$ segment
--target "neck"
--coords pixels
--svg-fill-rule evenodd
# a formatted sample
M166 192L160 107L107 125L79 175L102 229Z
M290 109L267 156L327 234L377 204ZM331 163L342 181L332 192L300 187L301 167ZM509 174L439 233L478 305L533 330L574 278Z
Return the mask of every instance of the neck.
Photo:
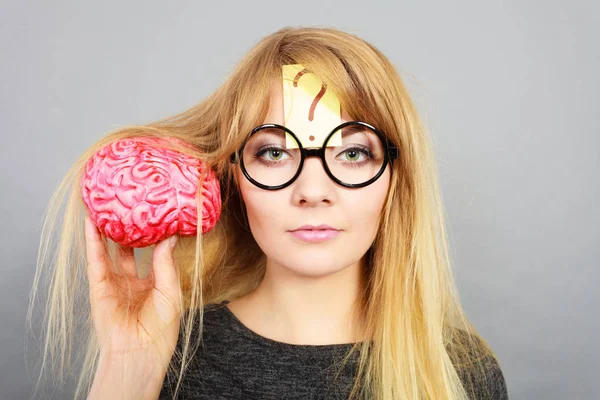
M246 296L230 303L230 309L251 329L261 335L274 340L292 344L315 345L353 343L361 340L362 330L358 301L358 297L363 287L363 275L364 261L361 261L333 274L318 277L310 276L301 276L280 266L267 262L266 272L258 288Z

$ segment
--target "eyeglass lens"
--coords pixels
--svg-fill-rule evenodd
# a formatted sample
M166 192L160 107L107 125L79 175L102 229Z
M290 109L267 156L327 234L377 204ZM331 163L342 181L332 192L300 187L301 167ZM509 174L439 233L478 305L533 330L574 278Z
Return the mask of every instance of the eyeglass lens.
M330 136L326 144L325 161L332 174L340 181L347 184L361 184L373 178L380 171L385 159L384 155L385 147L377 134L366 126L356 124L340 128ZM256 132L250 137L243 150L242 157L245 169L252 179L264 185L275 186L284 184L294 177L300 167L301 157L299 146L293 137L282 129L274 127L267 127Z

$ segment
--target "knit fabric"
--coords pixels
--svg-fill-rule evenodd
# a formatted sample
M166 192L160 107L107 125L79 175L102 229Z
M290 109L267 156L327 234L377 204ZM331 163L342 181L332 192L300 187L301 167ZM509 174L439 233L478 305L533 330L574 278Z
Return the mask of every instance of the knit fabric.
M219 304L207 304L204 309L204 325L202 342L185 373L177 395L178 399L314 399L348 399L356 374L358 353L354 353L342 369L341 363L353 344L313 345L297 345L275 341L262 336L249 329L228 309L226 300ZM504 377L496 360L492 358L485 361L485 376L474 375L475 392L470 398L499 400L508 399ZM176 379L169 382L166 378L159 399L172 399ZM197 340L197 332L193 332L192 340ZM180 341L177 349L182 350Z

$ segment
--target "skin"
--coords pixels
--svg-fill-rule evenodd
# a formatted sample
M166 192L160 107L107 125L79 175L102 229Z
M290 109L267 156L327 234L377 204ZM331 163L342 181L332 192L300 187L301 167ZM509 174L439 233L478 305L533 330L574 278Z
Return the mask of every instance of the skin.
M237 170L240 191L245 205L251 231L256 241L267 257L265 276L256 290L229 303L228 307L244 325L258 334L273 340L291 344L314 345L352 343L361 340L362 326L350 309L363 285L361 272L365 266L365 254L373 243L378 229L379 219L389 186L390 172L389 164L379 179L370 185L357 189L346 188L329 179L319 158L307 158L298 178L288 187L274 191L264 190L255 186L245 178L239 166ZM337 237L321 243L307 243L296 238L289 232L305 224L327 224L342 231ZM283 100L280 82L275 82L271 90L269 111L264 123L284 124ZM349 115L342 115L342 122L350 120Z
M170 361L176 345L180 326L179 322L182 306L179 300L180 285L173 259L173 250L178 236L158 242L154 250L151 270L145 278L138 277L133 248L120 245L120 259L115 271L110 264L110 259L99 231L87 216L85 222L86 254L92 319L100 347L100 358L88 399L157 399L167 371L166 367ZM139 304L134 307L128 307L129 303ZM156 342L155 337L162 338Z
M265 276L256 290L228 304L229 309L251 330L270 339L290 344L313 345L352 343L363 339L361 322L350 311L363 285L361 278L365 262L364 256L373 242L378 228L379 218L389 186L390 167L371 185L358 189L349 189L334 183L326 174L319 159L309 157L295 182L286 188L276 191L263 190L251 184L238 169L240 189L246 208L252 234L267 257ZM178 338L182 306L179 299L180 287L172 252L176 237L158 243L153 253L152 269L146 278L138 277L133 248L120 246L121 256L115 272L111 267L100 233L88 217L85 226L87 267L93 324L101 347L98 366L88 399L157 398ZM305 224L327 224L342 231L337 237L321 243L306 243L292 236L289 231ZM271 93L270 109L265 121L283 124L283 105L280 85L274 84ZM348 115L342 115L344 121L349 120ZM154 337L163 338L155 342Z

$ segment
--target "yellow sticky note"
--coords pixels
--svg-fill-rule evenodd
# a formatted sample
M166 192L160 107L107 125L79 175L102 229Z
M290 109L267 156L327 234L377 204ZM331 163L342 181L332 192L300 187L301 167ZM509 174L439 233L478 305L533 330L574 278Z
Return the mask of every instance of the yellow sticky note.
M328 134L341 123L341 114L339 100L332 91L328 89L315 74L310 72L301 64L283 65L283 83L284 125L295 133L304 148L310 148L321 147ZM337 132L328 143L328 146L342 146L342 141L341 133ZM298 148L297 144L290 136L286 134L286 148Z

